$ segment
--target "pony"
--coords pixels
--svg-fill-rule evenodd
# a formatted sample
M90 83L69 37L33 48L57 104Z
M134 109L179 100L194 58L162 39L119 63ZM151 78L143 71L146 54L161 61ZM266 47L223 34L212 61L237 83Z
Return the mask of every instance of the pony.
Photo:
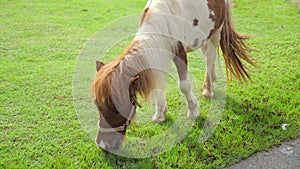
M179 88L186 98L188 111L187 116L192 119L196 119L199 115L198 108L198 102L192 91L192 87L188 75L187 67L188 65L187 53L200 48L205 57L205 63L206 69L205 78L202 88L202 95L207 99L211 99L214 97L213 88L213 84L216 80L215 67L214 62L217 56L217 50L220 45L226 67L227 79L231 80L233 76L241 81L246 81L250 79L249 70L245 63L255 66L255 60L248 52L249 49L243 40L250 38L250 36L237 33L233 25L231 11L230 0L148 0L141 17L139 28L134 38L129 46L120 57L107 64L100 61L96 61L96 68L97 72L93 84L92 90L99 113L98 133L95 141L97 145L104 150L119 149L123 143L128 125L136 113L136 108L140 105L135 97L138 94L147 99L153 100L156 106L156 111L152 118L152 122L161 122L165 121L165 114L167 110L166 101L163 91L170 65L173 61L177 70L179 78Z

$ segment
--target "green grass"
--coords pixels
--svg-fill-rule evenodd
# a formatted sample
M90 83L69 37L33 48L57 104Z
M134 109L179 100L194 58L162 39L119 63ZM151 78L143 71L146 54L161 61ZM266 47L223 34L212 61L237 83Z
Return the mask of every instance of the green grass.
M225 109L221 121L213 135L204 143L198 141L199 136L209 101L200 101L202 117L197 120L190 133L185 139L168 151L154 157L142 159L130 159L108 154L97 148L83 130L77 118L72 93L72 87L73 73L76 66L78 57L88 38L101 28L115 19L131 14L139 14L144 6L146 0L122 0L112 0L90 1L2 1L0 16L0 130L0 168L175 168L224 168L241 160L258 151L267 149L282 142L299 136L300 94L300 55L300 9L286 0L272 0L268 1L258 0L245 0L237 1L234 9L235 25L240 32L252 34L253 38L247 43L254 49L251 53L260 61L259 67L252 70L252 81L248 85L234 81L227 86L227 96ZM168 114L166 118L170 121L163 124L151 124L158 130L162 130L166 127L176 118L175 114ZM175 108L180 104L180 96L170 94L168 98L168 105ZM137 135L142 134L149 135L154 134L144 126L134 129ZM202 81L203 74L194 74L194 77ZM283 123L289 124L286 131L280 128ZM190 64L190 71L196 65ZM194 55L190 55L192 61Z

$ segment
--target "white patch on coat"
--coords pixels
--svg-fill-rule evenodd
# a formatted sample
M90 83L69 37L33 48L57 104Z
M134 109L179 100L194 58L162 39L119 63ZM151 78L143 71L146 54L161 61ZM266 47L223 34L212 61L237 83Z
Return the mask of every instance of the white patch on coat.
M214 22L210 18L211 12L207 5L207 1L189 0L189 3L185 3L185 1L181 0L152 0L150 7L150 11L147 22L143 23L138 31L137 36L148 34L159 34L166 37L169 37L176 41L180 41L184 44L185 48L189 48L194 50L202 46L200 42L198 46L194 46L195 39L199 39L199 42L206 41L209 34L214 28ZM193 20L196 18L199 24L195 27L193 24Z

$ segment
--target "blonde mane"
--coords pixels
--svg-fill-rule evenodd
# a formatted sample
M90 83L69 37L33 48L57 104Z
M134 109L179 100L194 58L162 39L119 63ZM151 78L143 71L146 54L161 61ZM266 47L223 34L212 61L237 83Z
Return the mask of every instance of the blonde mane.
M123 53L122 55L111 62L104 66L96 73L93 85L92 84L93 93L95 97L99 102L103 103L111 108L114 104L112 98L112 91L113 83L120 80L118 79L112 79L116 77L115 74L121 72L115 70L120 69L126 64L120 64L123 62L130 62L125 58L129 55L133 55L133 58L129 60L132 63L125 65L129 68L125 68L127 72L125 72L133 77L138 77L134 84L130 86L132 89L143 97L147 99L151 91L154 87L154 81L152 71L148 68L136 73L134 73L136 69L133 69L129 67L135 67L137 64L142 63L143 67L147 67L146 61L141 55L139 46L138 41L133 41L129 46ZM118 83L114 84L114 88L120 89L123 85ZM123 93L128 93L124 92L120 91ZM128 96L127 96L129 100L129 94ZM129 92L129 87L128 90Z

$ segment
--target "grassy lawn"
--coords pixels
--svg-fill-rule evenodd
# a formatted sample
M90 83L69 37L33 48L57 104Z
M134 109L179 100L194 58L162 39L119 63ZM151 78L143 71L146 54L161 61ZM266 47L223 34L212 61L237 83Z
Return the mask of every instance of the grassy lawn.
M201 111L201 117L197 120L188 136L171 149L159 155L143 159L133 159L107 154L95 146L93 140L84 132L76 114L72 93L72 85L74 70L77 64L78 57L89 37L113 20L132 14L140 14L147 0L121 0L75 1L14 1L2 0L0 16L0 146L0 168L176 168L224 168L241 160L258 151L267 149L284 141L300 136L300 43L300 8L286 0L240 0L235 2L234 14L236 28L241 32L254 35L247 43L254 49L251 53L260 61L258 68L252 70L252 81L248 84L241 84L235 80L227 86L227 95L225 109L222 115L222 119L215 132L206 142L201 143L198 139L210 101L200 101ZM153 128L158 132L167 128L170 122L162 124L153 124L149 127L137 125L130 134L151 136ZM174 94L168 97L168 105L175 110L180 103L176 97L181 97ZM190 69L194 77L198 79L200 88L203 75L192 68L197 64L191 64ZM177 117L177 113L170 113L166 116L169 121ZM282 130L281 125L287 123L287 130ZM190 54L191 62L194 54Z

